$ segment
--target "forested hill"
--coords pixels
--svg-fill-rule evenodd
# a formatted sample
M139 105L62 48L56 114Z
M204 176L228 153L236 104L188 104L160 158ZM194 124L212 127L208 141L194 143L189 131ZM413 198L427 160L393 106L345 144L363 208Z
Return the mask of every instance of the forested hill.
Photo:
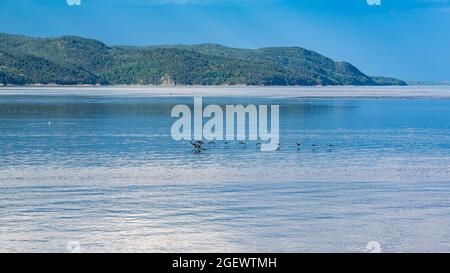
M36 38L0 33L0 84L14 84L18 85L31 84L60 84L65 85L88 84L104 84L117 85L122 84L189 85L365 85L407 85L403 81L386 77L369 77L348 62L336 62L315 52L298 47L276 47L256 49L237 49L215 44L156 46L143 47L123 46L108 46L99 41L72 36L66 36L58 38Z

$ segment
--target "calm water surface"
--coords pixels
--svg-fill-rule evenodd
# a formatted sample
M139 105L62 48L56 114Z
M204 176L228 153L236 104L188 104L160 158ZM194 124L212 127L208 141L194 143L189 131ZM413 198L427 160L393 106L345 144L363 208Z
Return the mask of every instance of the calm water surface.
M0 95L0 251L39 252L66 252L68 242L79 242L83 251L131 252L182 251L247 251L364 252L369 241L379 241L383 251L394 252L427 251L450 251L450 99L276 98L234 97L204 97L204 104L280 104L281 148L278 152L259 152L255 142L208 145L203 153L195 154L189 144L172 140L169 132L174 119L170 118L171 107L179 103L192 105L193 97L38 95ZM297 150L296 142L303 144Z

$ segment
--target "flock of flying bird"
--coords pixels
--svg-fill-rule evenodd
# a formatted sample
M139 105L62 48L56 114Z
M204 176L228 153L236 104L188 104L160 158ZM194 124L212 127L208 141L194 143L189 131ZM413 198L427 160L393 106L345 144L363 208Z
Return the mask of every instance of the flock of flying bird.
M205 144L206 144L204 141L200 140L193 141L195 142L189 141L189 142L195 150L195 152L198 152L203 151L208 149L204 148ZM334 146L336 145L330 144L329 143L327 151L329 152L333 151ZM295 146L297 147L297 152L302 147L302 143L295 142ZM242 146L246 147L247 143L244 141L239 141L239 145L244 145ZM216 145L216 141L210 141L206 143L209 144L207 145ZM317 144L312 144L311 146L314 151L318 146ZM231 144L231 141L225 141L223 142L226 146L227 145ZM277 143L277 150L280 150L281 146L281 143ZM261 142L257 142L256 145L257 147L261 145Z

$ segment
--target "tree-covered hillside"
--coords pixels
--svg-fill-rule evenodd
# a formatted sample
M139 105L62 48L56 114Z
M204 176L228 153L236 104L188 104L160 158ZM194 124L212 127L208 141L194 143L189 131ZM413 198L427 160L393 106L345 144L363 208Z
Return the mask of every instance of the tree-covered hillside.
M0 50L0 83L4 85L9 84L14 84L18 85L39 83L40 84L58 84L65 85L88 84L93 84L102 83L101 79L85 69L78 67L71 68L66 66L59 65L43 58L25 54L12 54L8 52Z
M348 62L336 62L315 52L297 47L260 48L255 50L247 49L237 49L214 44L137 47L128 46L110 47L99 41L72 36L66 36L58 38L34 38L16 35L0 34L0 84L109 84L222 85L235 85L239 84L254 85L397 85L405 85L403 81L385 77L370 78Z

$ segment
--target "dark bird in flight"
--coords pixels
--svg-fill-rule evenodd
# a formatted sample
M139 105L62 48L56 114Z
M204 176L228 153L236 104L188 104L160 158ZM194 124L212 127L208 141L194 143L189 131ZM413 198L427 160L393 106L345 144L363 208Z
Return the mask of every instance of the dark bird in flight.
M332 152L334 147L336 147L332 144L327 145L329 146L328 150L326 151L331 152Z
M194 142L189 141L189 142L194 148L198 149L202 149L203 147L203 141L198 141L198 140Z

